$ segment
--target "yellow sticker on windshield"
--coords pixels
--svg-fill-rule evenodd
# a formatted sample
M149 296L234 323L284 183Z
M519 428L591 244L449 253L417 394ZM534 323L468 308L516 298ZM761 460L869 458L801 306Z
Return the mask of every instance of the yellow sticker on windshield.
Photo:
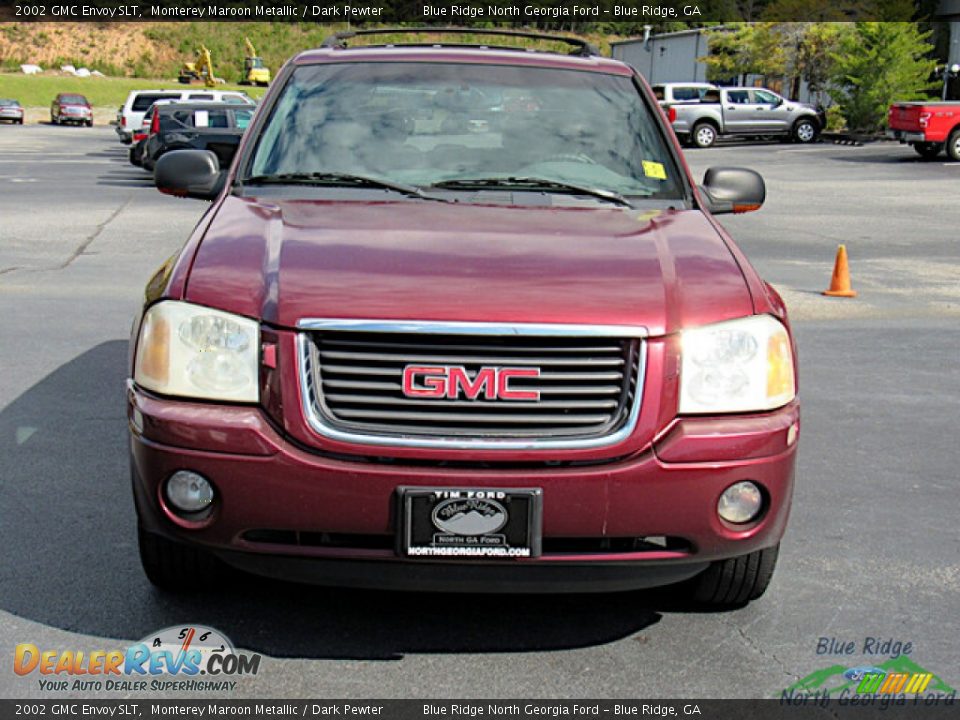
M644 174L648 177L660 180L667 180L665 169L663 164L656 162L643 160L645 161L642 162Z

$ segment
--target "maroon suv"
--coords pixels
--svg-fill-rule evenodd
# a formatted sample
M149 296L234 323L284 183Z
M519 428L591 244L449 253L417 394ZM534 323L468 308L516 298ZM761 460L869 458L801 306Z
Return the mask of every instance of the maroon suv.
M157 162L155 180L163 192L214 201L185 245L151 280L133 335L128 397L133 479L143 563L151 582L180 590L208 583L225 565L268 576L334 585L468 591L603 591L690 581L693 596L716 605L741 604L762 594L771 579L790 506L799 421L793 343L782 300L758 275L712 215L756 209L764 202L764 181L748 169L713 168L698 189L648 86L631 68L571 39L572 54L458 46L347 46L362 31L340 35L290 61L272 85L228 170L207 150L169 152Z
M51 124L60 125L68 123L85 125L89 127L93 126L93 113L91 105L84 95L72 93L59 93L51 104L50 114Z

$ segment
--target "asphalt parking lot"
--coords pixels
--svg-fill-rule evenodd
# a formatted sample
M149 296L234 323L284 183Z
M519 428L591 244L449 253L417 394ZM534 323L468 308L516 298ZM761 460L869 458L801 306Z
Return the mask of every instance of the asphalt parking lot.
M207 204L160 196L144 172L129 165L111 127L67 128L0 126L0 548L0 645L6 654L23 641L50 649L108 650L173 624L200 623L221 629L237 646L266 655L260 674L241 683L230 697L448 698L591 697L771 697L812 673L833 666L879 665L889 656L863 653L887 640L911 644L910 659L954 688L960 687L960 528L957 522L957 422L960 417L960 222L956 202L960 163L923 162L908 148L886 143L865 146L726 145L687 153L697 177L710 165L741 165L759 170L768 182L768 203L759 213L722 219L759 270L786 297L799 338L803 425L794 508L776 576L767 595L742 611L694 613L661 592L554 597L489 597L324 590L257 580L202 596L165 596L153 590L139 568L127 466L123 390L129 326L147 278L185 239ZM848 245L856 300L824 299L838 242ZM35 677L19 678L9 671L9 653L0 681L2 697L44 697ZM817 653L821 637L855 643L855 654L841 657Z

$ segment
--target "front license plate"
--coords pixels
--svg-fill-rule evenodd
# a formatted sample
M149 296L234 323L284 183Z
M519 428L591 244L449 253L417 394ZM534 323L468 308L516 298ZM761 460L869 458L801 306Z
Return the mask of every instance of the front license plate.
M477 489L401 487L399 493L399 554L411 557L486 558L539 557L541 549L542 489Z

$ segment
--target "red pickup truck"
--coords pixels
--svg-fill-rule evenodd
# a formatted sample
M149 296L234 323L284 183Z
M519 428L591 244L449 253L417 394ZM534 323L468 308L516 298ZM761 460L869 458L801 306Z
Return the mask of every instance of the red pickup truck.
M945 148L950 159L960 162L960 101L950 102L910 102L896 103L891 106L888 115L888 136L903 143L909 143L925 159L934 159Z

